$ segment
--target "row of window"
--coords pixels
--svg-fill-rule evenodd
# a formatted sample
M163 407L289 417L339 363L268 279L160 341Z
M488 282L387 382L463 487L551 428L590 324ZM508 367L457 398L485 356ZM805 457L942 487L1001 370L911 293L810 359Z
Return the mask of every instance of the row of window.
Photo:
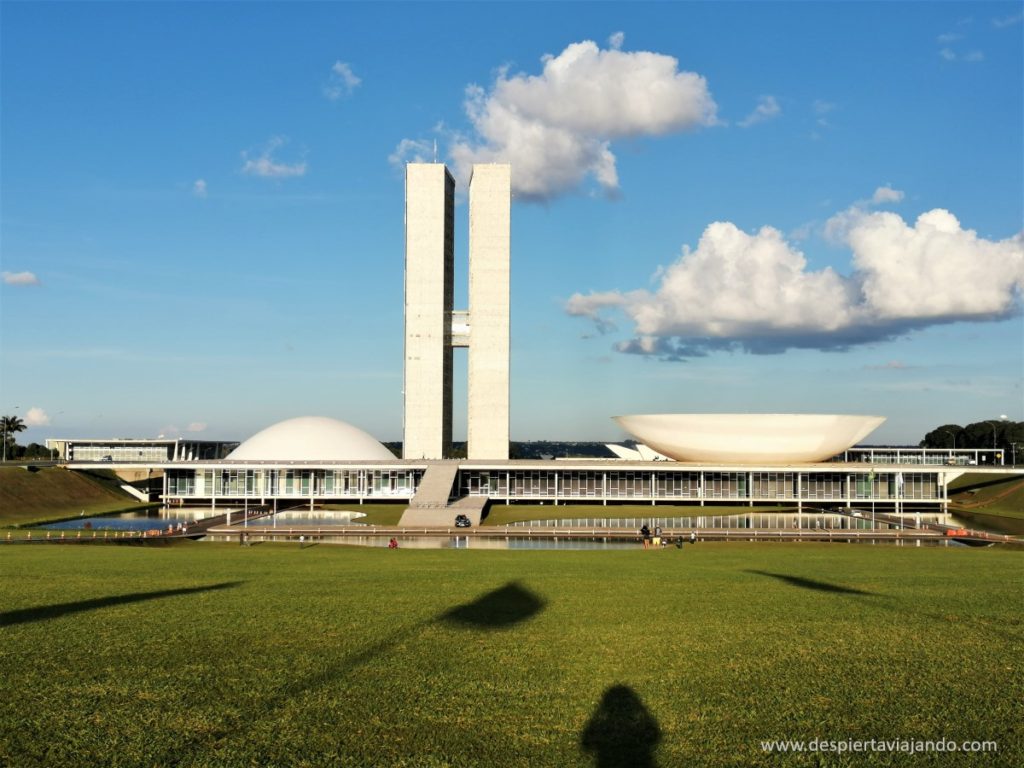
M700 472L586 471L568 470L560 471L528 470L494 471L462 470L459 483L462 495L485 495L502 498L620 498L789 499L838 500L848 499L934 499L940 497L937 474L873 473L852 475L852 482L845 473L739 472ZM847 494L848 483L853 491Z
M863 473L849 476L843 473L745 472L646 472L642 471L522 470L498 471L464 470L459 472L460 495L489 496L497 498L624 499L793 499L818 500L873 499L940 499L937 474ZM216 470L171 469L167 471L167 487L169 496L212 497L334 497L380 495L413 496L424 470L349 470L279 469L256 470L234 469Z
M169 469L167 473L167 493L171 496L216 497L332 497L380 495L385 496L412 496L422 474L422 470L255 470L234 469L224 470L201 470Z

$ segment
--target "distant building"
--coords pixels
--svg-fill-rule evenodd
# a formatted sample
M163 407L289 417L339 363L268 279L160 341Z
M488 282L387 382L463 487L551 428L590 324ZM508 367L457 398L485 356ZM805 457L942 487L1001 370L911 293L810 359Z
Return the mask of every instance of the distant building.
M74 439L46 439L46 448L54 452L59 460L69 463L79 462L94 463L98 462L131 463L158 463L184 461L215 460L223 458L239 445L238 441L218 441L175 438L136 439L132 438Z

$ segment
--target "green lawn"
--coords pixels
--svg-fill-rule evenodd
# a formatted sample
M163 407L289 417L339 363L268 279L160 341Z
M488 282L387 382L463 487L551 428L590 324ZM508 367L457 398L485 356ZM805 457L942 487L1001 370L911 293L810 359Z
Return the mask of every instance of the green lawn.
M812 756L768 759L759 748L764 739L992 739L999 743L998 755L870 755L872 765L1020 765L1024 761L1023 554L1009 550L880 546L707 544L654 551L591 552L377 549L195 543L168 547L0 545L0 681L0 764L11 766L612 766L863 765L866 757Z

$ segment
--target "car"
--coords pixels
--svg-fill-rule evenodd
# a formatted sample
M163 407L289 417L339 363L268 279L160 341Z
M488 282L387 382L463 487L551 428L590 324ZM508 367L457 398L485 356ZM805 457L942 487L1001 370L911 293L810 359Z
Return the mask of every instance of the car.
M455 527L462 528L466 528L471 527L472 524L470 520L467 516L463 514L458 514L455 519Z
M106 455L100 458L101 463L102 462L113 462L113 459L111 455Z
M856 517L863 517L863 513L858 510L854 510L851 512L851 516Z

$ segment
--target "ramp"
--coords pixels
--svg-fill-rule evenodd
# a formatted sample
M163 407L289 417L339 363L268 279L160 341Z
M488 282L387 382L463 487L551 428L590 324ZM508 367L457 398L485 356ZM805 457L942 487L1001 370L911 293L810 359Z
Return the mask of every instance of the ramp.
M458 464L454 462L430 463L407 510L403 514L398 525L413 527L453 527L456 515L463 514L469 517L474 526L479 525L482 512L488 501L486 497L466 497L452 502L451 497L458 470Z

